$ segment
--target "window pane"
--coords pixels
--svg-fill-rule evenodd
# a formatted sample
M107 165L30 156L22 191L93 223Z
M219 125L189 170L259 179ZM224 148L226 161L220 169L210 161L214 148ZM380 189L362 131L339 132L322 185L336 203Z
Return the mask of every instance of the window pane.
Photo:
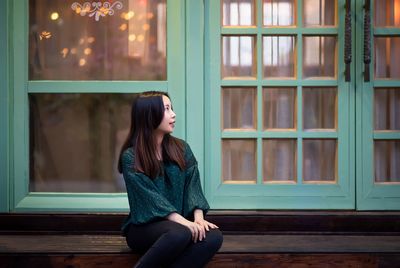
M335 63L336 55L336 36L304 36L303 39L303 77L306 78L316 77L335 78L336 61Z
M288 26L295 25L295 4L294 0L263 0L263 22L264 26Z
M129 0L111 1L110 6L105 5L109 2L97 2L80 4L74 0L53 1L37 0L29 0L29 80L166 80L166 0Z
M336 88L303 88L303 123L304 129L336 129L337 107L337 92Z
M222 39L223 44L222 45L222 78L233 77L255 77L256 73L256 62L254 54L255 52L255 38L251 36L223 36Z
M334 26L335 24L336 1L332 0L303 0L303 17L304 21L303 25L307 27L324 26Z
M264 125L264 129L295 129L296 107L296 93L295 88L264 88L263 93L263 107Z
M121 192L125 191L124 181L117 170L117 163L119 156L119 151L129 131L131 102L134 94L29 94L30 114L30 191L39 192Z
M400 37L374 37L375 45L375 78L383 78L400 79L400 61L399 63L400 55Z
M263 153L264 157L263 166L264 182L279 181L296 181L296 171L297 167L296 162L296 153L297 143L295 139L265 139L263 142Z
M222 139L222 177L224 182L233 182L256 183L256 140L248 139L244 140L240 139Z
M337 158L337 144L336 140L324 139L319 140L315 139L303 139L303 178L305 182L333 182L336 180Z
M375 5L375 26L380 27L399 27L400 25L400 0L376 0L374 1Z
M294 65L295 59L294 60L295 50L295 37L291 36L264 36L263 39L263 72L264 78L289 77L294 77L295 73L294 69Z
M400 182L400 140L374 140L374 164L375 182Z
M375 130L400 130L400 88L376 88L374 91L374 126Z
M223 129L256 129L256 90L253 88L223 88L222 93L223 102L222 113Z
M255 25L254 20L254 6L255 8L254 0L223 0L222 9L222 18L224 26L248 26Z

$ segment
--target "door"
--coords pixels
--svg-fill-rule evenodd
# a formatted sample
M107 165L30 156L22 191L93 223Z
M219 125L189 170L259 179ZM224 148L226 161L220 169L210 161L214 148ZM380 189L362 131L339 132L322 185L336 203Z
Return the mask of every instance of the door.
M355 80L345 81L344 43L345 35L345 1L317 0L223 0L218 1L206 1L206 16L209 26L206 30L206 63L206 79L209 83L206 88L206 117L207 129L206 142L206 193L213 208L270 209L355 209L355 196L354 119L354 100ZM349 69L351 75L355 70Z
M400 0L370 1L357 1L356 8L358 14L363 14L364 17L359 16L356 30L364 33L364 38L356 38L357 74L357 131L357 167L357 208L364 210L393 210L400 209L400 68ZM365 16L367 23L362 22Z

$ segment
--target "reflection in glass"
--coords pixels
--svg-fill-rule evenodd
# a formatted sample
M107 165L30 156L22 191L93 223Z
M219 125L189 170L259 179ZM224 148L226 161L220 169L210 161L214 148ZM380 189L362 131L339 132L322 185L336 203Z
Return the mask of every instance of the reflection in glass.
M303 36L303 78L320 77L333 78L335 77L336 63L335 61L336 57L336 36Z
M400 130L400 88L375 88L374 93L374 130Z
M263 26L290 26L295 24L295 5L294 0L263 0Z
M222 39L222 65L222 75L224 78L229 77L255 77L256 73L256 61L254 56L255 50L255 38L251 36L223 36Z
M324 26L334 26L335 24L336 0L303 0L303 21L304 19L303 25L307 27Z
M37 192L125 192L124 180L117 170L117 162L119 158L119 151L129 131L131 102L134 96L133 94L48 94L29 94L30 120L30 191Z
M400 25L400 0L376 0L375 2L374 0L375 6L375 26L380 27L399 27Z
M223 181L229 181L256 182L256 140L250 139L222 139L222 175Z
M264 129L295 129L296 107L296 92L295 88L264 88L263 93L263 115Z
M294 65L295 37L291 36L263 36L263 74L265 78L286 77L294 77Z
M374 140L374 166L375 182L379 183L386 182L400 182L400 140Z
M114 15L100 16L97 21L95 16L90 16L89 12L84 16L80 15L81 8L74 10L70 7L77 0L50 1L42 0L29 0L29 80L166 80L166 0L119 0L123 5L122 9L114 8Z
M325 182L333 182L336 180L337 158L337 144L336 140L326 139L303 139L303 178L305 182L314 182L318 181Z
M256 88L223 88L222 92L223 108L222 113L223 129L256 129L256 124L255 126L256 118Z
M320 129L336 129L337 107L337 92L336 88L303 88L303 127L305 130Z
M296 181L296 155L297 143L295 139L265 139L263 142L263 172L264 176L263 178L264 182L277 181Z
M223 0L222 9L222 18L224 26L249 26L254 25L254 0Z
M400 79L400 37L374 37L375 49L375 78L383 78Z

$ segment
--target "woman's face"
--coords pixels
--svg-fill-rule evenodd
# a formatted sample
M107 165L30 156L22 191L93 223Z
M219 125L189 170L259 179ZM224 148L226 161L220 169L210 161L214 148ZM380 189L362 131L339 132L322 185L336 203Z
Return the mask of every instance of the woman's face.
M160 124L157 128L157 130L161 132L163 134L168 134L173 132L175 125L175 119L176 115L172 109L172 105L170 100L167 96L163 95L162 97L165 111L164 109L164 116Z

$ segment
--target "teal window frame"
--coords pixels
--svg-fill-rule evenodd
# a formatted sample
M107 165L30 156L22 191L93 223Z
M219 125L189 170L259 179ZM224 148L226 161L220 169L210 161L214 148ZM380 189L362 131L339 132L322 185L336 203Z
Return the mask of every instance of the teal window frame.
M344 35L344 11L338 14L337 28L301 28L302 19L301 0L296 1L298 5L297 27L279 28L262 27L262 20L258 19L256 28L220 28L220 22L221 6L219 1L206 0L206 21L210 26L206 28L206 60L205 72L206 82L206 109L206 141L207 145L205 150L207 171L205 189L206 195L213 208L222 209L355 209L355 164L353 148L355 143L353 134L355 121L354 112L354 82L344 83L344 47L343 43ZM262 183L262 138L298 138L297 155L302 155L302 138L337 138L338 146L338 184L327 185L304 184L300 179L296 185L282 184L274 185ZM297 37L297 49L299 57L296 62L297 78L284 80L280 79L263 80L261 70L262 65L261 61L257 59L257 67L258 73L256 79L250 80L243 79L227 80L222 79L220 73L221 58L220 39L222 35L237 35L240 34L256 36L257 50L255 55L261 55L261 39L263 34L278 34L293 35ZM220 120L221 90L222 86L249 86L257 88L257 131L242 131L233 133L222 132ZM251 138L257 140L257 179L256 184L221 184L221 142L222 138ZM337 132L307 132L302 130L302 96L301 92L303 86L333 86L338 88L338 123ZM262 124L262 91L265 86L281 87L288 86L297 88L297 120L298 130L291 132L263 132L261 128ZM337 71L335 79L327 80L302 78L302 35L337 35ZM258 18L262 18L262 0L255 0ZM297 169L298 177L302 172L302 162L298 160ZM345 0L338 0L337 8L345 7Z
M364 82L363 70L365 66L361 60L357 61L357 66L358 74L356 77L357 88L356 95L356 151L358 156L356 161L357 170L356 174L357 188L357 210L400 210L400 184L378 184L374 183L374 140L400 140L400 132L380 132L374 133L373 118L374 106L373 108L374 88L382 87L389 88L395 87L400 88L400 80L390 79L374 79L374 36L400 36L400 27L375 28L374 23L373 16L371 16L371 52L370 75L370 82ZM356 58L363 59L363 39L356 38ZM356 5L355 10L356 14L364 14L364 9L362 1L356 1ZM363 24L356 24L356 31L363 32ZM373 1L371 1L371 14L374 14L374 8Z
M167 64L168 79L164 81L34 81L28 81L28 54L28 0L20 1L9 1L11 14L12 31L10 35L14 45L11 54L13 58L12 72L14 78L11 93L13 100L12 112L9 118L11 123L10 135L13 136L13 141L10 149L12 153L10 160L12 169L11 179L13 183L10 200L9 210L17 212L25 211L67 211L114 212L125 211L129 209L126 193L51 193L29 192L29 152L28 93L137 93L145 90L157 90L168 91L173 100L175 111L178 115L175 136L186 139L186 123L187 97L185 89L187 82L185 78L186 71L185 50L186 42L185 22L186 8L184 0L167 1L167 53L168 57Z
M0 212L9 212L9 194L10 190L9 185L9 163L10 155L9 146L10 142L9 127L9 104L11 104L9 90L10 86L9 73L10 66L9 55L9 14L10 0L7 0L0 3L0 59L2 59L2 64L0 64Z

